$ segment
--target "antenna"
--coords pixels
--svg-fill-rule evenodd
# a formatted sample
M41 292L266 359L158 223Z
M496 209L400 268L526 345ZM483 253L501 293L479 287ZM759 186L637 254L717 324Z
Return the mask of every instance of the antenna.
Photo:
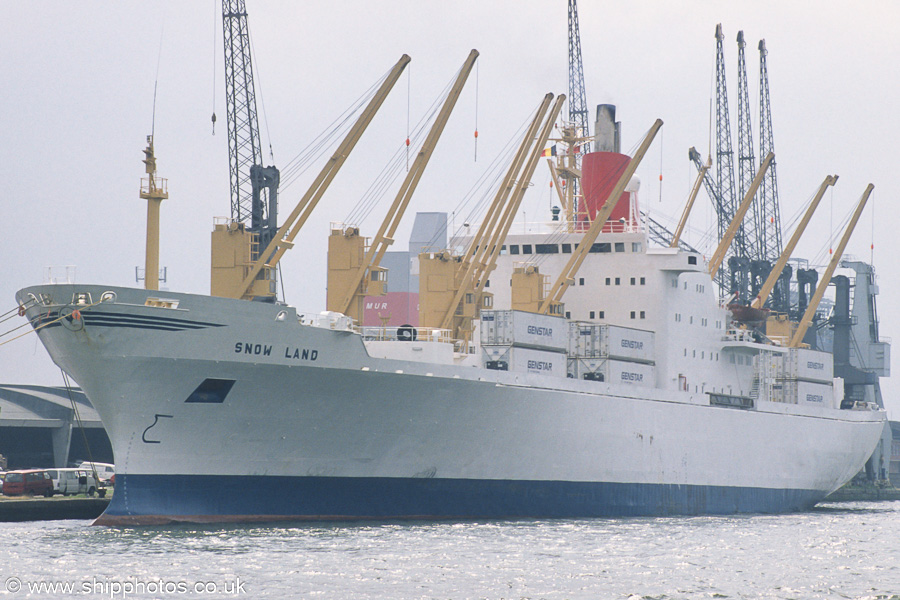
M158 83L163 41L164 28L161 29L156 72L154 84L151 131L151 138L155 133L155 114L157 94Z

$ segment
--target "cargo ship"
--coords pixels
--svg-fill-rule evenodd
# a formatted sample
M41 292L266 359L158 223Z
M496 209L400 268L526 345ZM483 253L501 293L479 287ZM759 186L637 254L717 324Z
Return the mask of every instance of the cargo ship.
M333 224L328 241L326 311L303 314L276 296L276 266L410 59L406 55L390 70L311 187L283 223L277 221L278 169L254 164L260 152L253 93L252 74L244 2L222 2L226 47L232 217L217 222L212 233L211 295L158 290L159 205L168 197L164 180L157 178L152 136L148 140L141 197L148 201L145 288L67 283L36 285L18 291L17 302L55 363L82 387L103 421L115 454L116 492L97 524L134 525L179 522L237 522L319 519L499 519L790 512L809 508L846 482L867 462L885 427L885 412L868 396L835 389L833 356L802 343L808 315L795 322L762 306L741 306L721 290L715 275L731 243L726 235L711 258L676 240L659 245L639 208L636 169L662 122L656 122L632 157L622 153L614 106L600 105L593 139L585 125L563 124L557 146L546 148L566 97L548 94L539 105L493 201L476 227L448 239L447 214L419 215L408 252L385 252L478 54L470 52L431 127L381 228L370 241L355 224ZM549 155L559 203L542 226L511 227L542 154ZM826 272L810 306L831 279ZM771 154L753 181L757 187Z
M843 397L835 392L832 354L764 336L738 319L719 298L706 257L691 249L653 245L638 207L636 178L628 179L615 211L588 241L589 228L575 216L502 237L483 295L467 319L468 298L454 311L451 329L429 326L437 297L446 292L436 271L455 260L442 246L472 246L473 237L439 240L447 216L425 215L435 231L417 234L435 247L414 247L408 256L417 286L418 322L369 326L336 310L304 315L286 303L87 284L36 285L19 291L16 298L53 360L81 386L104 421L116 458L116 492L97 524L132 525L174 522L236 522L317 519L499 519L785 512L808 509L855 475L868 459L883 430L886 414L872 403L856 401L841 408ZM567 286L567 300L542 313L533 306L547 297L546 273L559 273L581 246L583 264ZM220 235L243 235L240 225L217 228ZM587 198L595 220L606 204ZM335 227L334 237L347 239L348 228ZM379 295L368 295L359 303L371 306ZM621 191L600 185L599 196Z

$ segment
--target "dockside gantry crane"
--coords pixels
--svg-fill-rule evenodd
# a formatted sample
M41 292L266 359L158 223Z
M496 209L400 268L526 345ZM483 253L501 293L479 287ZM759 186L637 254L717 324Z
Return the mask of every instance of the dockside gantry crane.
M569 84L568 88L569 120L576 128L576 135L587 139L580 144L581 155L591 152L591 146L588 121L589 110L587 106L579 27L576 0L568 0Z
M750 112L750 106L745 56L744 50L746 45L743 31L739 31L737 37L738 55L738 161L739 197L743 198L749 188L754 177L756 160L753 150L753 141ZM746 220L742 223L746 244L745 251L751 259L765 258L759 247L759 222L761 218L760 204L755 195L751 203L751 218Z
M761 185L758 196L761 213L759 236L764 258L771 260L782 254L782 228L777 187L776 162L772 162L766 176ZM766 41L761 39L758 46L760 54L760 87L759 96L760 106L759 129L759 151L760 159L770 152L774 152L774 143L768 77Z
M257 248L266 248L277 229L277 194L279 179L278 169L273 166L262 167L263 162L258 121L247 13L244 0L222 0L222 8L230 177L231 207L231 217L233 221L246 224L247 230L258 236ZM250 253L253 260L258 259L258 249Z
M737 210L737 204L734 180L733 151L727 94L722 25L718 24L716 28L717 51L716 52L716 156L715 167L717 188L720 199L718 210L718 235L720 240L723 238ZM732 253L742 256L747 255L743 224L741 224L735 234Z

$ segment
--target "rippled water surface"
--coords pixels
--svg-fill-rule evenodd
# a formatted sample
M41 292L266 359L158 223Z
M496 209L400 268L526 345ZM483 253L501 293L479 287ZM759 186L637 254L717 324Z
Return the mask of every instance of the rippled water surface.
M738 598L900 599L900 503L827 504L807 513L773 516L558 520L516 522L304 524L269 526L179 526L121 529L92 527L85 520L0 524L0 597L79 598L453 598L528 599L601 598L623 599Z

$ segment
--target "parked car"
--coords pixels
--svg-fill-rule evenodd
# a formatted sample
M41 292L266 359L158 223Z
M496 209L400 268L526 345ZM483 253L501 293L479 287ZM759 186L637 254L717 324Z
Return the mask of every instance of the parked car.
M21 495L23 494L44 495L50 498L53 494L53 484L48 473L44 470L32 469L7 472L2 488L3 495Z
M102 485L94 476L90 470L74 468L65 468L61 469L47 469L53 483L53 487L54 493L59 493L65 496L77 494L86 494L90 496L97 494L101 497L105 496L106 490Z
M113 464L96 462L92 463L89 461L84 461L78 465L78 469L85 469L91 472L93 466L101 483L105 485L113 485L110 481L115 472L115 468Z

